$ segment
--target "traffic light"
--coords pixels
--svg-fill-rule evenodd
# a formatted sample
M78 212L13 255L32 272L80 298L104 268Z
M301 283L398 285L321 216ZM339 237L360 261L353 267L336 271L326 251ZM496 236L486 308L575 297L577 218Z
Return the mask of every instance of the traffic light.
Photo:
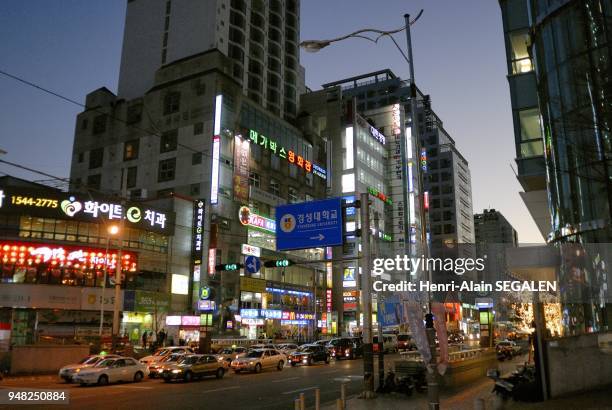
M243 264L237 263L232 263L230 264L220 264L215 266L215 271L235 271L239 270L244 267Z
M281 260L265 261L264 264L265 267L287 267L292 265L295 263L292 261L287 259L283 259Z

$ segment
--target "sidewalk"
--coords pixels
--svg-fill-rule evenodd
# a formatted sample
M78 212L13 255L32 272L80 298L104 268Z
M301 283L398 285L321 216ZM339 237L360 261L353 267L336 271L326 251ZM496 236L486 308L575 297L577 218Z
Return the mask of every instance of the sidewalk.
M570 396L538 403L527 403L510 401L504 402L491 392L492 386L492 380L484 379L455 391L443 392L440 402L440 409L459 410L559 410L567 409L576 410L612 410L612 388L604 389ZM427 393L413 393L412 397L394 393L392 394L378 395L377 399L365 400L354 397L348 399L346 409L351 410L403 410L407 409L424 410L428 409ZM336 403L321 407L325 410L336 410ZM481 403L477 403L477 399L482 399Z

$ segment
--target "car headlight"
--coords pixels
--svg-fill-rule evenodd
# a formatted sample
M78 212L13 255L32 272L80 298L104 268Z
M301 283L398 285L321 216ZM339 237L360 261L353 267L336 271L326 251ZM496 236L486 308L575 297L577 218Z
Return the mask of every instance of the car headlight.
M252 365L256 363L255 361L250 361L249 364Z
M179 369L175 369L171 371L173 372L171 373L177 374L182 372L183 371Z

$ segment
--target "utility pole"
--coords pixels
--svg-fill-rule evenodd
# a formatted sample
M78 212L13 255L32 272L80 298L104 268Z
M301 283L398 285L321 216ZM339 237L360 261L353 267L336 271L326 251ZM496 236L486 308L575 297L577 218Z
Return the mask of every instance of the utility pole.
M377 293L377 299L378 337L378 363L379 385L380 392L383 389L385 376L384 355L384 344L382 319L381 312L381 308L384 302L384 295ZM381 257L380 252L380 243L376 234L374 237L374 257ZM376 231L379 231L379 221L380 215L376 210L374 216L374 224Z
M372 315L371 272L370 224L369 211L369 193L360 193L361 228L362 259L361 268L361 283L363 311L364 320L363 323L363 329L364 381L364 398L374 398L374 367L373 356L372 333Z
M127 190L127 173L125 169L122 169L121 187L122 207L121 213L122 213L118 235L118 245L117 260L116 264L114 297L113 318L112 335L113 345L115 348L118 341L120 326L120 319L119 319L121 307L121 292L122 270L122 261L123 257L122 254L125 220L126 215L125 214Z
M433 315L431 312L431 294L429 294L429 312L425 318L426 332L431 353L431 357L429 365L431 371L427 371L428 392L429 410L437 410L440 408L439 397L439 388L436 371L437 359L437 353L435 341L436 334L434 326ZM419 149L416 154L419 155L421 144L419 138L417 104L418 99L415 79L410 24L410 14L404 14L410 75L411 122L411 126L412 134ZM425 257L429 257L429 245L427 235L427 219L425 210L423 174L421 169L418 179L421 217L421 240L423 245ZM428 270L428 278L430 285L432 282L432 272L430 268Z

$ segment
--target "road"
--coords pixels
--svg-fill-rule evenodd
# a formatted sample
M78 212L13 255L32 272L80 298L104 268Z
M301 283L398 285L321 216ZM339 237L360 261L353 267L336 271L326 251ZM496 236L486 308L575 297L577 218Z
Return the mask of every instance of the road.
M44 378L40 380L17 379L0 382L0 389L66 389L70 395L70 406L55 406L51 408L124 409L161 409L165 408L200 409L204 407L212 409L270 409L293 409L294 402L301 392L305 393L307 406L314 406L314 389L320 388L321 405L333 403L340 395L340 387L343 382L347 383L347 396L356 395L362 390L363 363L361 359L353 360L332 361L329 365L323 364L316 364L312 366L285 367L282 371L268 370L258 374L235 374L229 371L223 379L208 378L187 384L180 382L166 383L158 379L148 379L138 384L130 383L102 386L83 387L73 384L66 384L54 378ZM39 405L25 408L48 408L52 407ZM396 358L400 355L389 355L388 359Z

